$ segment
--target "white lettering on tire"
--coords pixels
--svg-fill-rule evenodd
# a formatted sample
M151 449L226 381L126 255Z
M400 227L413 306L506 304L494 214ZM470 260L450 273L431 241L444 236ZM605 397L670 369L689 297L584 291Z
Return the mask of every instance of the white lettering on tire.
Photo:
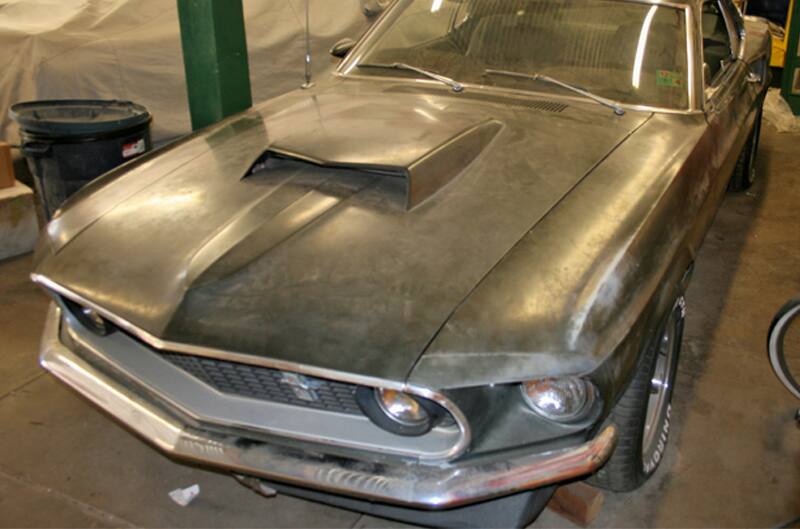
M664 421L656 448L650 459L644 463L644 472L649 475L656 469L662 458L666 447L669 434L671 414L671 404L668 404L667 407Z

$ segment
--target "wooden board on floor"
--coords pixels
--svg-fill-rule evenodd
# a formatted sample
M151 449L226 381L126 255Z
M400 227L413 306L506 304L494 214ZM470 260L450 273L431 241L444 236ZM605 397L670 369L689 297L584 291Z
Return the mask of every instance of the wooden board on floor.
M15 183L15 178L13 165L13 161L11 153L10 145L6 143L0 142L0 189L4 189L13 187Z
M547 507L551 510L575 524L587 528L595 519L600 512L605 497L602 492L582 482L576 482L558 488Z

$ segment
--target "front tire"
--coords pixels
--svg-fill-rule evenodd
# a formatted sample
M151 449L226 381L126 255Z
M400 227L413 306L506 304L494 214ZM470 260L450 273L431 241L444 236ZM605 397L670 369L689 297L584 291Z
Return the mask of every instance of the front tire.
M657 339L649 345L637 368L632 381L612 412L607 421L616 426L618 433L618 446L604 467L588 480L591 484L604 489L617 492L627 492L636 489L652 476L663 458L670 430L671 402L681 343L685 308L685 301L680 297L664 324Z

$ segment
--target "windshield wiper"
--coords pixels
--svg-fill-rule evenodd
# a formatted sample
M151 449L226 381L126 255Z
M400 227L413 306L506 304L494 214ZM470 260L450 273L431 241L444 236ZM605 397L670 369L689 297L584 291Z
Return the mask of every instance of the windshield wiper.
M483 75L496 75L540 81L556 85L579 94L593 100L598 103L612 109L616 115L623 116L626 112L620 103L597 95L575 86L545 75L537 73L529 74L510 71L491 69L486 69Z
M388 64L370 63L359 63L357 67L390 69L411 71L440 82L450 87L455 92L462 92L464 89L464 85L448 77L418 67L403 63L392 63Z

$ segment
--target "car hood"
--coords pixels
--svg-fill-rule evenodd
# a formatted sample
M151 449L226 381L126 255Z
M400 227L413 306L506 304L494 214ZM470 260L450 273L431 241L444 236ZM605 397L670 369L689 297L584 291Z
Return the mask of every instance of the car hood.
M416 93L400 84L372 85L342 82L328 87L290 94L192 137L155 156L106 176L67 204L47 229L52 252L39 263L37 273L162 341L201 346L402 382L452 313L503 258L568 192L648 117L635 112L619 118L603 107L582 103L563 105L545 101L489 99L439 92Z

